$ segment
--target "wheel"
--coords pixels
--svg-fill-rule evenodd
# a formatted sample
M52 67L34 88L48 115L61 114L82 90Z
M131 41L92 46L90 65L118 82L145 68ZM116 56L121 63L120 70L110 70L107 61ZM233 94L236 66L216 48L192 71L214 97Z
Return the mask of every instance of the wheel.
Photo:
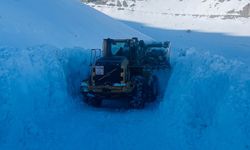
M85 96L84 98L84 102L92 106L96 107L100 107L102 103L102 99L100 98L95 97Z
M139 109L144 108L145 104L145 97L146 99L145 92L145 80L144 78L140 76L137 76L132 79L132 80L135 87L134 88L132 99L130 102L130 106L133 108Z
M153 75L149 80L148 86L147 97L148 101L152 102L156 100L159 93L159 81L157 77L158 76Z

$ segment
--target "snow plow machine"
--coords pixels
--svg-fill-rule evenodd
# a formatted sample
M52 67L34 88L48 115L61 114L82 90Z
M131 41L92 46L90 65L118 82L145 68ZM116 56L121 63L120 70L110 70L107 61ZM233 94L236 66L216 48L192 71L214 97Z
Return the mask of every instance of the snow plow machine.
M157 42L147 43L142 40L139 41L136 37L131 39L103 39L103 50L97 49L91 49L91 62L90 64L91 68L89 77L81 82L80 90L84 97L84 101L88 104L97 107L101 106L103 99L107 98L116 100L120 98L127 98L129 102L130 107L140 109L138 108L143 108L146 102L151 102L156 100L159 93L159 80L154 71L161 69L170 69L170 42Z

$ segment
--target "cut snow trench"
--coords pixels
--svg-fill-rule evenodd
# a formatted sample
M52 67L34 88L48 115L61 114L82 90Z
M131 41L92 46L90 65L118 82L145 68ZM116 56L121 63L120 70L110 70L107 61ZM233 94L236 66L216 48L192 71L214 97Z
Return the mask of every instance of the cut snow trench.
M156 139L165 138L170 141L175 140L180 140L184 143L177 144L174 142L168 146L161 143L165 147L203 149L206 144L212 146L216 149L223 147L236 146L234 148L247 146L250 134L249 127L250 113L249 115L250 101L250 94L249 96L250 85L249 68L243 63L232 60L227 60L222 57L196 51L195 49L189 49L182 51L173 51L172 58L173 69L169 84L166 90L164 99L157 108L151 105L142 110L148 117L153 117L151 121L145 124L140 124L140 128L147 128L157 122L158 129L147 129L149 133L158 133ZM40 144L36 139L41 137L46 143L48 135L59 139L63 144L65 139L60 136L65 128L59 128L51 135L42 127L49 121L53 124L85 124L93 126L97 130L103 128L95 124L91 124L98 120L94 119L89 123L79 118L84 117L89 119L99 114L99 117L105 118L104 124L117 119L116 115L101 109L92 111L88 106L79 103L79 85L81 80L86 77L88 70L89 55L88 51L80 48L74 48L60 49L46 45L23 49L17 49L5 47L0 49L1 54L0 58L0 84L2 85L0 91L1 107L0 124L1 134L0 143L5 143L3 148L13 148L11 143L16 143L21 148L33 148ZM119 125L127 127L129 132L135 128L132 124L125 123L138 120L142 117L142 113L128 111L120 115L124 116L129 115L124 122L119 122ZM79 133L72 132L70 136L85 135L87 130L82 126L78 126ZM66 122L60 123L52 118L63 117ZM106 137L97 133L93 133L90 138L97 136ZM43 148L48 148L54 145L51 141ZM125 131L117 129L120 136L123 135ZM152 139L146 136L147 142L151 147L150 140ZM120 142L115 142L113 147L119 147ZM74 112L76 109L81 112L80 116L75 118L79 114ZM217 145L218 141L225 142L225 145ZM26 145L30 140L37 144ZM72 118L77 119L67 123L67 119ZM134 132L128 133L126 131L127 136L132 136ZM229 132L235 132L230 136L225 134ZM119 137L121 141L125 141L125 137ZM68 130L75 131L74 127ZM133 148L142 148L138 145ZM215 136L219 140L214 140ZM100 143L100 145L105 145L105 143ZM165 78L164 74L161 78Z

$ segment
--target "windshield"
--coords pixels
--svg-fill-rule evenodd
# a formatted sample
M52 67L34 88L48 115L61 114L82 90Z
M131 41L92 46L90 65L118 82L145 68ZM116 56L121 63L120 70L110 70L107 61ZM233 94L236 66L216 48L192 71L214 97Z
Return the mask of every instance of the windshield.
M123 49L126 49L126 47L128 47L127 43L125 42L115 42L111 44L111 49L112 55L118 55L116 54L121 53L125 50Z

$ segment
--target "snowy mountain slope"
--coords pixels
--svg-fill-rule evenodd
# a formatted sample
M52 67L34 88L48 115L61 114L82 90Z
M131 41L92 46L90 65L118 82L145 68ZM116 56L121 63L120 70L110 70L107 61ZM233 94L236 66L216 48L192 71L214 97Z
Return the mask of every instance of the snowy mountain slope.
M147 1L134 1L132 7L128 7L106 4L99 4L87 3L87 4L104 13L117 19L122 20L145 24L146 25L151 27L155 27L164 29L185 30L194 30L204 32L214 32L246 36L250 35L250 28L249 30L250 22L249 16L250 12L250 0L234 1L205 1L197 0L191 1L185 0L181 1L171 0L170 1L160 0L155 1L153 0L149 0ZM143 17L141 17L143 13Z
M40 1L24 0L11 0L7 1L1 1L0 10L0 45L23 46L21 47L43 44L49 44L60 47L71 46L81 46L90 48L97 47L96 43L92 41L98 41L98 47L104 37L116 37L122 38L136 36L141 36L145 38L149 38L130 28L92 9L84 5L80 5L78 1L72 0L45 1L39 0Z
M193 1L187 0L167 0L169 1L163 0L82 0L87 3L88 3L92 6L102 7L107 6L105 7L115 8L121 10L125 10L138 11L155 13L159 13L177 15L187 15L206 16L210 16L215 17L218 15L231 15L245 17L250 17L250 1L248 0L212 0L214 1L208 0L191 0Z

